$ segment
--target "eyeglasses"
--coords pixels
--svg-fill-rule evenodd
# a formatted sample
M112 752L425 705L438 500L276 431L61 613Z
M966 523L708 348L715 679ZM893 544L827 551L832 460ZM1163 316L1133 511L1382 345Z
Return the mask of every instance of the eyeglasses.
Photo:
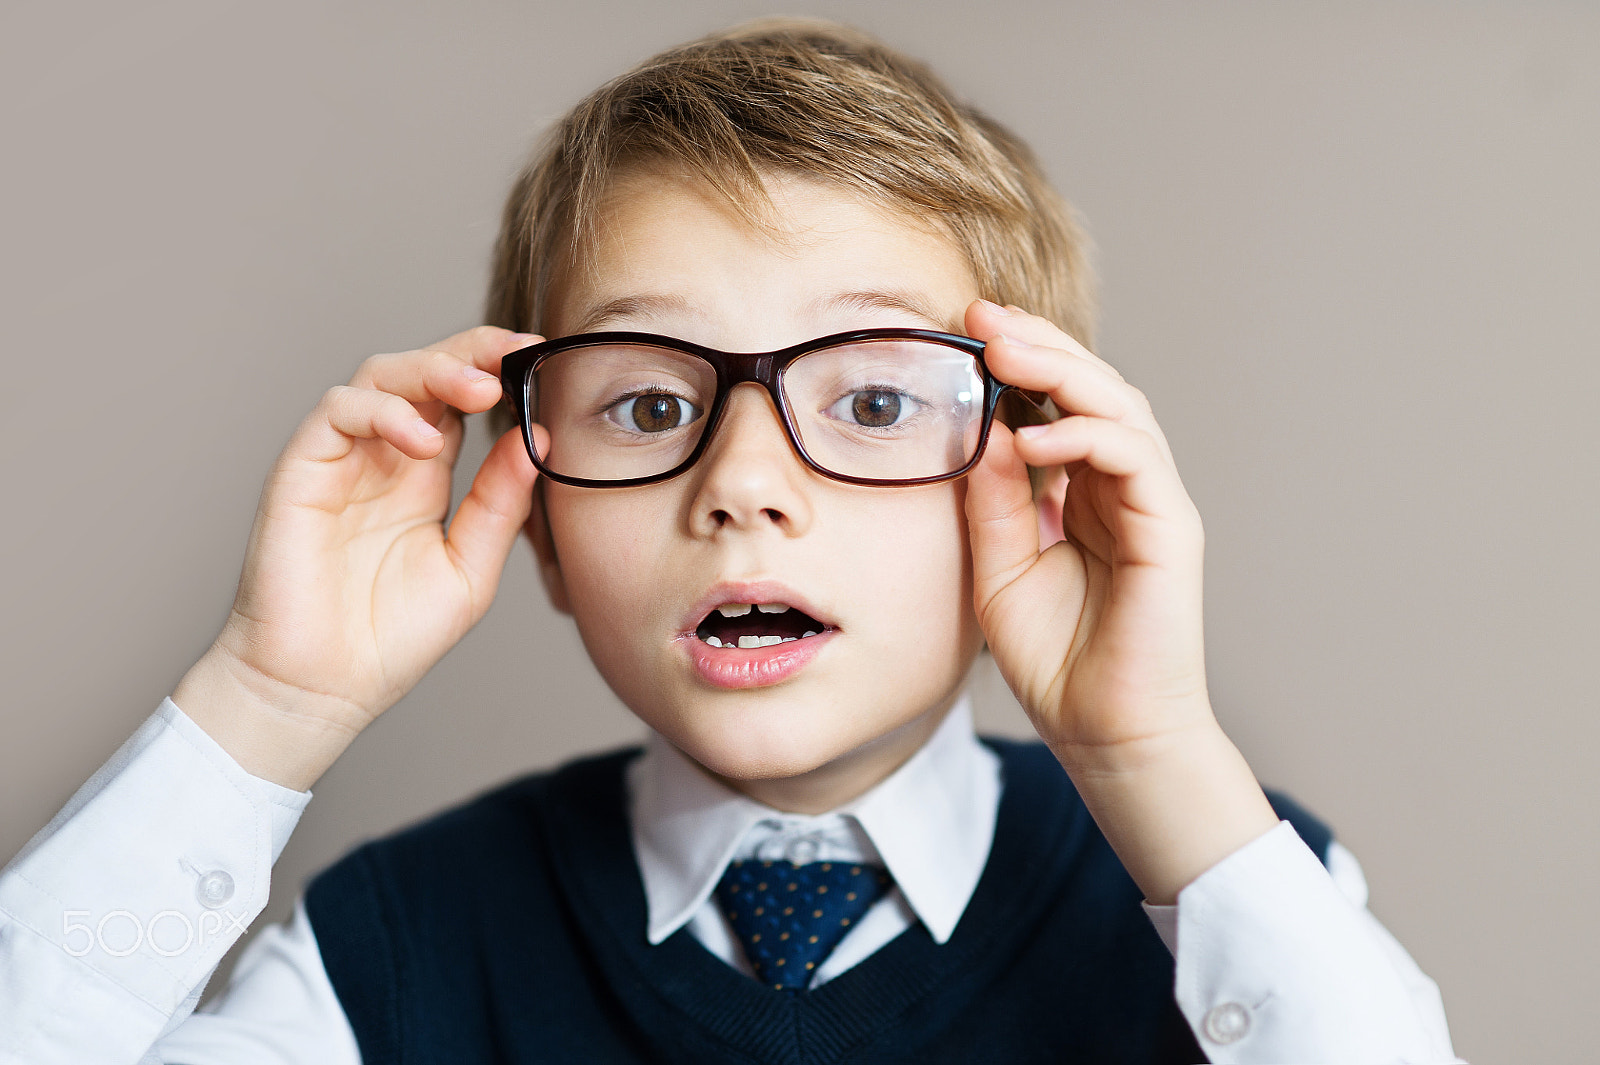
M584 333L543 342L504 356L501 373L504 395L517 413L530 457L543 475L559 483L583 487L629 487L663 481L684 472L700 458L714 434L733 386L750 381L764 387L774 402L790 444L808 467L831 479L860 485L909 486L943 482L965 474L980 458L1002 393L1016 390L992 377L983 361L983 341L930 330L895 328L838 333L768 353L729 353L661 335L633 332ZM532 424L548 429L551 444L542 459L534 450Z

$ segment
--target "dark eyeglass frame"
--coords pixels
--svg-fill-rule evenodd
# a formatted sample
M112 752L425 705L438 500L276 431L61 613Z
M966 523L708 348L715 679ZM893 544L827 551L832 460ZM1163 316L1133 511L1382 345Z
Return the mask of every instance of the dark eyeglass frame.
M664 335L625 331L582 333L545 341L505 355L500 374L504 396L518 417L528 454L541 474L558 483L579 487L616 488L639 486L668 480L695 466L716 432L733 386L748 382L761 385L771 398L792 448L808 468L829 479L852 484L880 487L909 487L951 481L969 472L983 454L1001 395L1012 390L1038 407L1024 391L998 380L990 373L983 358L985 343L974 338L932 330L909 328L879 328L836 333L770 352L730 353ZM820 465L806 452L779 384L786 368L800 357L825 348L874 340L912 340L939 343L973 355L985 383L980 438L972 458L959 469L942 475L905 479L864 478L837 473ZM711 365L716 376L716 391L706 413L707 425L690 456L662 474L615 480L596 480L552 472L538 457L531 434L529 388L533 372L545 360L557 354L601 344L634 344L665 348L697 357Z

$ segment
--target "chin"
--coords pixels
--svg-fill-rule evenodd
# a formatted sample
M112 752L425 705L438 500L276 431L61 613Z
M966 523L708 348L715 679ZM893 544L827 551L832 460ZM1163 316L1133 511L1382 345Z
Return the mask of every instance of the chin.
M825 767L851 752L852 746L842 743L829 743L822 737L786 738L747 736L706 740L679 747L690 757L713 774L731 781L769 781L802 777Z
M712 726L689 724L664 733L679 749L711 773L731 782L784 780L801 777L821 769L874 742L876 734L859 732L860 722L852 722L856 728L840 729L837 722L819 721L807 714L807 719L762 720L766 715L758 713L734 715Z

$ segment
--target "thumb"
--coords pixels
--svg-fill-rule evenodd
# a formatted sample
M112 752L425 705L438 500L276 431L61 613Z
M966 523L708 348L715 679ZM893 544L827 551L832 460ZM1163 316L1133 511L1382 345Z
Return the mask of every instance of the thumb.
M968 476L965 506L972 549L975 602L981 618L988 603L998 592L1022 574L1038 559L1040 548L1039 518L1026 465L1016 452L1011 430L997 421L993 424L983 457Z
M538 474L527 454L519 427L511 427L497 439L476 475L471 488L460 504L448 530L446 550L471 587L473 602L486 605L493 597L506 560L531 511L533 487ZM548 437L541 427L535 426L535 444L543 449L548 447Z

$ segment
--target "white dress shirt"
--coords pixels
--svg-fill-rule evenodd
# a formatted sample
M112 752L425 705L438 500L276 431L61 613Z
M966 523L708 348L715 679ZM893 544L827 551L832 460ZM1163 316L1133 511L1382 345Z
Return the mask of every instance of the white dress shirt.
M355 1039L321 961L302 900L288 924L265 926L242 953L227 989L196 1013L208 975L265 904L269 872L310 797L250 776L168 699L0 874L0 1065L106 1062L200 1065L301 1062L360 1065ZM1145 908L1177 962L1176 1001L1213 1063L1311 1061L1435 1063L1454 1060L1437 988L1365 908L1366 886L1355 858L1336 843L1325 868L1285 822L1220 862L1181 892L1176 906ZM916 755L871 791L832 813L811 817L774 811L722 785L658 736L627 772L631 826L647 901L649 940L656 944L682 926L724 962L750 970L710 892L735 858L861 861L885 866L897 882L817 969L814 987L861 961L917 920L942 944L957 925L989 855L1002 784L998 758L976 741L964 700Z
M654 945L684 926L718 958L753 976L725 915L712 899L713 891L730 861L758 859L863 863L887 868L895 886L864 915L814 972L809 986L816 987L854 966L920 919L938 944L949 940L982 874L993 838L1001 788L1000 759L975 740L968 703L963 698L924 746L895 772L859 798L828 814L809 816L779 812L728 788L655 733L644 754L628 770L631 829L647 900L649 941Z

